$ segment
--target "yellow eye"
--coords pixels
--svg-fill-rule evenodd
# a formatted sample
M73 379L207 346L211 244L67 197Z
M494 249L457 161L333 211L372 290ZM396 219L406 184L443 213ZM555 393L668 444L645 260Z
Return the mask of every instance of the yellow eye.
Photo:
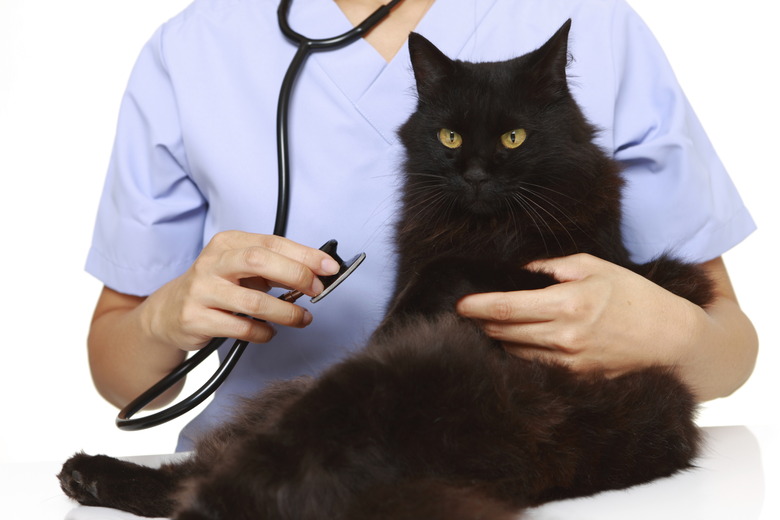
M441 143L448 148L455 149L461 146L463 141L461 135L451 130L443 128L439 132L438 137Z
M526 138L526 131L523 129L517 129L506 133L501 136L501 142L503 146L509 149L514 149L522 145Z

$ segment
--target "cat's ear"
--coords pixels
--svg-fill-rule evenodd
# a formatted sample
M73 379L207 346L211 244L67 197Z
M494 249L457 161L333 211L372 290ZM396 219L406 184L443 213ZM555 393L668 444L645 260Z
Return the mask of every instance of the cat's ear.
M408 42L411 61L417 85L418 95L422 97L434 96L443 80L453 72L454 63L426 38L416 33L411 33Z
M561 92L567 90L567 84L566 69L569 62L568 41L572 20L568 19L547 42L538 49L529 54L528 58L533 76L538 81L538 86L549 92Z

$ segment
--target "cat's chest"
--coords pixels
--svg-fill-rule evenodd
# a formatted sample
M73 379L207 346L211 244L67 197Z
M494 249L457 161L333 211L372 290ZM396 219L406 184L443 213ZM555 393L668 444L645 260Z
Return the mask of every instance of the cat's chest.
M518 233L495 227L475 228L466 228L466 226L454 226L445 230L439 230L429 233L424 232L410 234L400 238L399 251L413 261L420 262L436 258L460 258L472 260L486 260L502 262L507 261L515 261L531 252L529 247Z
M497 265L508 264L520 266L536 260L569 255L582 252L587 252L601 256L609 256L591 244L589 238L581 236L575 231L565 231L558 233L542 233L535 227L529 228L517 225L509 219L504 221L487 222L480 226L452 223L448 226L437 228L419 228L398 237L398 248L401 264L412 268L442 259L464 260L470 263L481 263L488 270Z

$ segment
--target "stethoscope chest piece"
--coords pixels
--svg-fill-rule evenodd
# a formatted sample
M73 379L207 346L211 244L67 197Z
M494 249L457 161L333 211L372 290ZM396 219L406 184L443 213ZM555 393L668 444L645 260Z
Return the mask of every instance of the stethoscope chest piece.
M311 299L311 303L317 303L329 294L353 273L366 258L364 251L345 261L338 255L336 250L338 245L336 240L331 240L319 248L327 253L339 263L340 268L337 274L320 278L326 288L318 295Z

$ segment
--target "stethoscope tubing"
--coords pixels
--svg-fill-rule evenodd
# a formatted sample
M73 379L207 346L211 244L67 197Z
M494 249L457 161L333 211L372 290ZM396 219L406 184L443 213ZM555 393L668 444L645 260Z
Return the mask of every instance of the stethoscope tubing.
M203 385L184 400L159 412L143 417L132 419L133 415L142 410L185 376L222 345L227 338L213 338L208 344L183 362L171 372L121 410L116 419L116 424L121 430L132 431L154 427L176 418L197 406L210 396L217 387L221 385L235 366L249 342L241 340L236 341L228 354L215 372Z
M334 37L319 39L308 38L292 29L289 23L289 11L292 0L281 0L277 12L278 24L284 36L297 45L297 50L286 71L280 90L277 108L277 150L278 172L278 195L274 234L285 237L289 213L290 177L288 128L290 100L295 82L306 60L313 51L341 48L359 39L386 17L401 0L393 0L377 9L362 22L350 30Z
M290 169L288 137L289 106L295 82L308 56L315 51L341 48L357 40L385 18L395 6L403 0L393 0L377 9L362 22L350 30L334 37L321 39L311 39L293 30L288 23L291 0L281 0L277 12L279 26L285 37L297 44L297 50L284 76L279 95L277 109L278 198L273 234L284 237L288 226L290 190ZM182 415L204 401L221 385L233 369L249 343L237 339L217 370L200 388L179 402L165 409L150 415L133 419L133 415L142 410L197 366L224 343L227 338L213 338L208 344L182 363L166 376L135 399L120 411L115 421L118 428L130 431L145 429L162 424Z

